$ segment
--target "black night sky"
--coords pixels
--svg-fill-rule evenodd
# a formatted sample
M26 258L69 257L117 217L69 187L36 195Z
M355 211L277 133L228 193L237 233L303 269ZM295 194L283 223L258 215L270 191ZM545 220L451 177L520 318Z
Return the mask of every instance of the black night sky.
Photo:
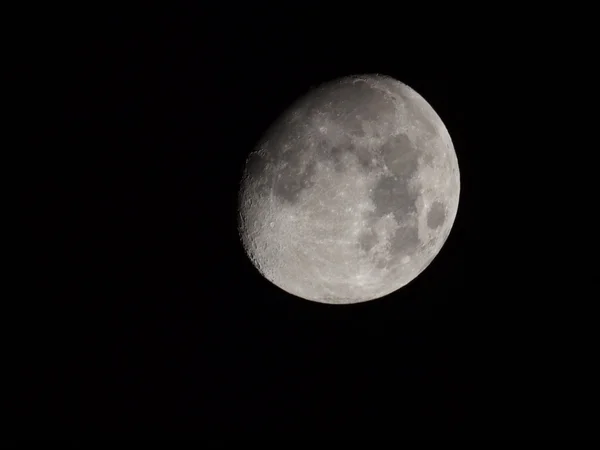
M395 29L371 20L368 26L328 26L326 18L300 18L296 12L247 10L236 15L187 6L177 10L110 13L103 20L87 21L94 15L84 12L68 26L55 28L42 48L46 97L37 99L50 110L48 145L37 163L47 181L38 198L44 206L44 218L36 222L40 275L32 323L34 346L22 405L29 416L22 436L253 438L278 439L402 439L587 437L596 419L588 412L599 396L592 388L590 352L576 342L590 342L592 327L553 322L560 314L549 294L532 286L532 253L517 249L516 218L525 207L509 202L522 175L507 172L506 151L522 151L501 139L513 85L527 83L527 74L508 60L501 43L481 51L472 35L459 43L426 33L410 35L407 24ZM435 261L412 283L387 297L362 304L339 306L312 303L289 295L263 278L245 255L237 233L237 192L244 160L271 122L310 87L344 75L381 72L414 87L434 108L448 127L459 159L462 189L458 214L451 235ZM498 190L498 173L512 182Z

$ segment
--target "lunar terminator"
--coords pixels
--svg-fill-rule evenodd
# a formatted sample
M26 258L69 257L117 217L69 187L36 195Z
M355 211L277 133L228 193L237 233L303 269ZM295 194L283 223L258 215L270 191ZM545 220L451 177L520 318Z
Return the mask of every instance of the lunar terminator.
M358 75L332 81L312 90L290 107L268 131L247 160L239 192L239 232L244 247L250 259L263 276L286 292L311 301L335 304L359 303L382 297L401 288L417 277L437 255L448 237L457 213L460 190L460 177L457 157L448 131L438 115L422 96L403 83L384 75Z

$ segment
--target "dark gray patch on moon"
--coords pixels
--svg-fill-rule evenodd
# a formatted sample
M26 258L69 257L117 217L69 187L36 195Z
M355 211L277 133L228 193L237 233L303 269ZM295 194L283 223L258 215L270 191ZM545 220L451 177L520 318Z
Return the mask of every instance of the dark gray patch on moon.
M329 155L326 155L322 158L325 160L329 159L332 160L334 166L334 170L339 173L344 172L346 169L344 162L344 157L345 153L349 151L349 148L345 145L341 145L337 144L339 145L334 145L330 147L329 151Z
M412 144L407 135L400 134L392 137L382 145L381 151L386 165L388 169L400 178L409 179L413 176L418 169L418 160L420 153Z
M365 132L363 128L363 120L361 116L356 114L348 114L343 120L343 125L345 132L352 135L357 137L361 137L365 136Z
M381 177L375 184L372 195L372 199L376 207L375 216L380 217L391 212L396 216L398 221L403 221L406 215L417 212L416 204L419 194L410 187L410 180L417 173L419 152L412 145L408 137L404 135L398 135L390 138L379 150L387 167L394 175Z
M266 157L262 155L257 152L252 152L248 157L246 161L246 172L253 174L260 174L260 171L264 170L264 168L268 161Z
M322 159L320 160L326 159L332 147L332 143L327 137L323 136L324 137L319 137L315 138L314 146L317 158Z
M433 155L427 151L423 151L423 153L421 157L421 161L423 165L430 165L433 163L434 159Z
M369 173L377 164L376 155L374 153L364 146L356 145L350 140L338 143L334 145L330 143L328 149L320 152L323 159L327 159L327 155L333 160L335 170L339 172L345 171L348 169L347 164L352 164L356 161L361 169L366 169L364 173ZM356 157L355 161L352 160Z
M394 213L398 221L403 221L406 215L417 212L416 204L419 194L410 188L407 179L389 176L385 176L378 180L375 185L372 195L372 199L375 205L376 209L373 213L374 217L381 217L389 213Z
M367 148L353 144L350 140L338 142L334 144L324 139L317 147L317 158L322 161L329 161L333 163L334 170L338 173L342 173L347 171L349 166L357 162L360 168L365 169L366 174L377 165L376 155Z
M406 255L410 256L414 254L416 249L419 245L420 241L419 240L417 226L413 227L402 227L397 229L393 239L392 238L391 253L397 258L401 258Z
M357 156L359 165L364 169L368 169L367 173L372 169L378 165L378 159L377 153L375 153L363 146L358 146L352 150L354 150L354 154Z
M427 217L427 226L432 229L435 229L441 226L444 222L446 215L444 206L440 201L435 201L430 208Z
M359 240L359 246L364 252L369 252L378 241L377 237L372 230L367 230L360 235Z

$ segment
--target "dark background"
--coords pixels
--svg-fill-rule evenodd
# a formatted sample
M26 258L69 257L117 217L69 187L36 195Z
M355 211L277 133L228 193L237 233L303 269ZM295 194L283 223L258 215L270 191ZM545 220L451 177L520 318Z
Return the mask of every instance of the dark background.
M538 243L544 232L530 216L533 208L524 188L524 169L509 161L517 154L524 163L531 155L531 117L542 107L533 91L537 44L509 44L505 37L482 37L479 29L466 31L463 41L404 20L398 24L358 17L330 19L314 14L258 8L234 13L184 6L180 10L98 13L87 11L65 13L37 43L40 59L33 112L41 116L46 139L32 167L41 214L33 223L35 255L30 261L40 272L32 286L27 323L33 351L28 354L21 407L25 410L24 436L153 436L378 439L590 437L596 427L598 394L593 367L597 331L591 317L566 304L558 286L542 289L552 275L540 272ZM259 275L243 252L237 233L237 191L245 157L275 118L310 86L355 73L382 73L399 79L423 95L445 122L458 153L462 188L458 215L449 239L434 262L410 285L384 298L358 305L334 306L308 302L285 293Z

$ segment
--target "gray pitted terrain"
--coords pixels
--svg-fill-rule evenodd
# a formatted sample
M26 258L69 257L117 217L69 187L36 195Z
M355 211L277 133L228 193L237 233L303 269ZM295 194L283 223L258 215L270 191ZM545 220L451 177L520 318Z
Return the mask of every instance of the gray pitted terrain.
M351 76L325 84L310 92L285 112L271 128L248 159L241 184L239 229L244 248L259 271L269 280L287 292L306 299L326 303L355 303L382 297L406 285L425 269L442 247L449 234L457 212L460 187L458 161L447 129L430 105L411 88L389 77L378 75Z

